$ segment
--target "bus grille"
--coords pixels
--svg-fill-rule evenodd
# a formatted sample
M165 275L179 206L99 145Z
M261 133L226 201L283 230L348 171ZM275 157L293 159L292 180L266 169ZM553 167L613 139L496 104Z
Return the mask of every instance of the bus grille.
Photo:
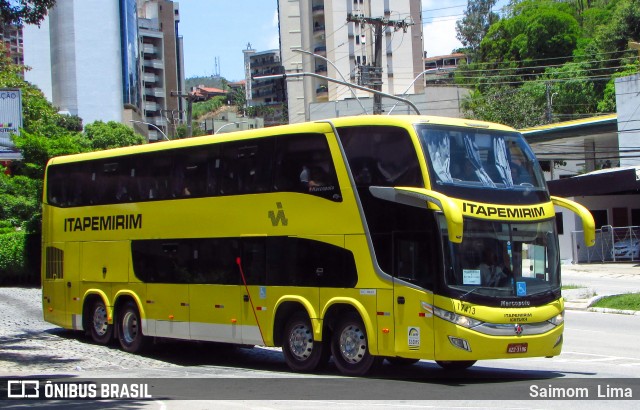
M46 258L45 279L63 279L63 269L64 251L60 249L53 247L46 247Z

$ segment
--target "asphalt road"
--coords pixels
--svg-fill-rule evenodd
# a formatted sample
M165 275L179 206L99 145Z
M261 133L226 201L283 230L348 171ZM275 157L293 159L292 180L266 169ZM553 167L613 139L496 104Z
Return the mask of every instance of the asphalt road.
M301 375L289 371L279 350L270 348L242 349L205 343L163 342L155 344L143 356L124 353L115 346L97 346L79 333L61 329L42 320L40 289L0 288L0 311L4 313L0 325L0 376L6 379L33 377L79 380L102 380L112 378L128 381L145 381L152 384L154 398L143 401L52 401L38 405L68 407L71 403L86 408L218 408L253 408L257 409L302 407L309 408L431 408L562 408L578 406L585 408L636 408L640 393L640 350L637 343L640 338L640 316L609 314L576 310L567 310L563 354L554 358L495 360L480 362L464 373L445 372L432 362L422 361L415 365L402 368L386 365L371 378L343 378L331 364L323 374ZM640 268L634 265L598 266L579 266L563 267L564 283L580 285L571 300L587 300L595 294L612 294L640 290ZM532 386L545 390L549 386L559 389L586 388L593 394L589 400L531 400ZM593 399L599 385L606 392L607 386L623 386L630 382L634 401ZM32 406L33 402L11 402L16 407Z

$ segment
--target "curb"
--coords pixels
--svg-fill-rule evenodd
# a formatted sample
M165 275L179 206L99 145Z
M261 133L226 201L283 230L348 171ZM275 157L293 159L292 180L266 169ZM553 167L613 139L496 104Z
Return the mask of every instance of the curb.
M615 314L630 315L635 315L640 316L640 311L628 310L613 309L607 308L594 308L588 307L590 308L585 309L590 312L609 313Z
M606 297L615 296L618 295L600 295L590 298L592 299L586 299L570 301L565 301L564 305L566 310L574 310L594 312L603 313L618 314L627 315L635 315L640 316L640 311L630 310L626 310L607 308L591 307L594 303Z

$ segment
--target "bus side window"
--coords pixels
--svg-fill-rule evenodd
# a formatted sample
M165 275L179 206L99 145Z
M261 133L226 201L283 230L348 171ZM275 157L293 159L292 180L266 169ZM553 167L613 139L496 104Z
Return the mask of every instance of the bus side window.
M423 187L424 183L421 174L417 155L410 136L407 131L399 127L385 126L356 126L339 128L338 133L344 148L354 180L358 186L380 185L385 186L408 186Z
M322 134L302 134L279 137L276 156L275 187L276 191L303 192L337 201L342 200L336 174L326 137Z

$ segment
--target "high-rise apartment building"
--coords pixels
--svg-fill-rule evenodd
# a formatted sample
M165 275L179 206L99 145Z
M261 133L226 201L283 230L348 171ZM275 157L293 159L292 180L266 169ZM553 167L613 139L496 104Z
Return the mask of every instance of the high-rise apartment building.
M178 97L171 97L170 91L180 91L183 80L182 60L177 29L177 9L171 1L159 0L153 1L119 0L115 1L93 0L58 0L40 26L24 26L24 63L33 69L25 73L25 79L39 87L50 101L63 112L80 116L85 124L98 120L121 122L130 126L134 120L139 133L147 134L147 122L153 124L174 107L179 107ZM154 49L145 45L150 37L162 37L161 47ZM151 140L158 139L155 126L149 126ZM158 75L152 79L145 76L151 72ZM151 89L155 100L151 100L147 89ZM146 3L157 3L156 9L151 5ZM147 68L149 63L156 72ZM149 121L145 115L148 111L150 117Z
M257 106L264 109L258 115L264 118L265 126L281 125L286 122L286 117L283 113L285 105L286 92L285 87L285 80L281 78L277 78L266 80L254 80L255 77L266 76L280 74L284 72L281 62L279 49L258 52L252 49L249 44L245 50L243 50L245 61L245 85L247 101L247 106Z
M4 45L5 51L12 60L15 65L23 65L23 43L22 28L14 25L4 23L0 18L0 40Z
M165 0L138 0L138 28L142 65L142 85L143 109L146 122L156 126L148 125L149 140L156 140L163 139L156 127L160 128L167 135L175 135L177 126L183 118L184 108L183 99L171 95L172 92L181 93L184 89L184 72L182 52L182 38L179 34L178 27L180 19L178 3Z
M278 6L282 62L286 73L308 72L370 87L380 84L381 91L391 94L420 93L424 91L423 81L413 81L423 70L423 48L421 0L311 0L278 0ZM370 93L353 89L321 78L306 76L302 78L288 78L287 83L289 118L290 123L310 120L310 103L341 100L355 97L372 97ZM377 30L381 30L381 44L377 48L374 40ZM322 57L315 57L307 53L313 53Z

